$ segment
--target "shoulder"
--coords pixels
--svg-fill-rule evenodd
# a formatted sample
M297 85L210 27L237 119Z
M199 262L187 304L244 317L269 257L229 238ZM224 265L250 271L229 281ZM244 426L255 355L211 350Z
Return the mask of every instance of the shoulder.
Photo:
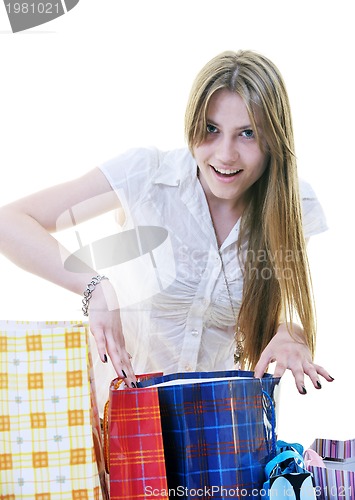
M150 148L132 148L108 161L99 166L99 167L113 187L117 187L128 182L135 181L140 182L148 180L153 183L159 183L171 185L177 184L189 169L192 157L188 149L184 148L166 151L158 150L160 149L152 147Z
M299 179L299 185L301 200L317 200L317 197L315 192L310 183L305 180L306 179L300 178Z
M171 186L177 186L185 181L189 182L194 175L195 171L193 167L195 161L187 147L179 149L171 150L160 154L159 168L153 181L156 184L163 184Z
M308 238L313 235L326 231L328 228L325 215L321 204L313 188L310 183L303 179L299 179L299 186L302 209L304 233L306 238Z
M131 175L134 176L139 172L141 173L149 169L158 168L160 153L158 149L154 148L132 148L110 159L98 166L111 183L116 183L121 180L127 180Z

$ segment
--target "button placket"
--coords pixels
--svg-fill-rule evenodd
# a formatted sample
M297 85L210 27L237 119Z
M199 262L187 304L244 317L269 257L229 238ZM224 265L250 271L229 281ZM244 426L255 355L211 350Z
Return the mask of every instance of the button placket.
M217 263L216 260L216 249L211 246L209 254L206 268L202 276L193 302L191 306L187 320L185 337L184 337L179 366L179 370L192 371L196 370L197 362L202 339L203 325L203 319L210 304L212 293L221 270L220 260L217 252Z

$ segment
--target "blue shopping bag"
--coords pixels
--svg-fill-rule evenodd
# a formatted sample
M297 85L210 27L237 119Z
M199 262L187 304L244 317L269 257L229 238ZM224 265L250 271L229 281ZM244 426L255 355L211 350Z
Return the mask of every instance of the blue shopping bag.
M264 479L264 466L274 456L276 443L275 424L275 403L277 399L277 389L280 379L267 374L261 379L254 378L252 372L242 371L224 371L222 372L209 372L181 373L153 378L139 382L139 386L146 387L158 386L159 399L168 484L170 496L188 499L197 498L243 498L247 496L258 498Z

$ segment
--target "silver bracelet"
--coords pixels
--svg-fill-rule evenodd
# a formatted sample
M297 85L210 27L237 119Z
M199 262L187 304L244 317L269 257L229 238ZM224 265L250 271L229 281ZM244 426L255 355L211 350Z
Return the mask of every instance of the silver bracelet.
M98 275L92 278L92 279L83 293L84 298L83 296L82 302L83 306L82 309L84 316L88 316L89 315L88 311L89 305L90 300L92 296L92 293L100 282L105 279L109 279L105 276Z

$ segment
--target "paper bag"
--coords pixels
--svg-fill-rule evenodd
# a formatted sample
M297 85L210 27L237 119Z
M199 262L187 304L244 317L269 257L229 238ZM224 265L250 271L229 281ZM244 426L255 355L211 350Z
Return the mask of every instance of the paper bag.
M1 498L15 500L107 500L108 494L103 457L100 424L97 411L94 384L91 378L91 358L87 343L88 326L72 322L30 322L0 321L0 486Z

